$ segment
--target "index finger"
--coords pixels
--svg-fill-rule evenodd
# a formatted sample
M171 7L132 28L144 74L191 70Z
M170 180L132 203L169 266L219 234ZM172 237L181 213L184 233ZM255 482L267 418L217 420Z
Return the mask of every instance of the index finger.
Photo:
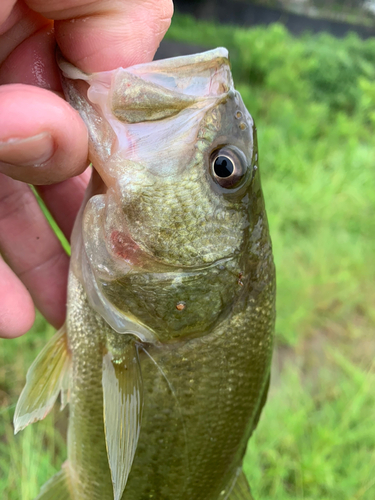
M13 0L2 0L0 8L0 38L0 81L5 84L26 83L29 91L31 83L45 88L40 90L34 87L31 99L12 100L20 105L22 119L18 121L20 128L9 130L10 122L5 123L2 131L3 147L8 147L6 162L7 174L24 181L28 179L32 183L55 182L80 172L86 164L87 136L83 123L80 130L78 115L62 101L57 103L58 97L45 89L59 90L56 85L57 79L54 75L54 40L48 19L55 19L57 40L65 57L84 71L93 72L150 61L170 23L172 12L172 0L78 1L68 0L19 0L15 6ZM35 275L31 278L30 292L33 297L39 296L41 307L45 303L56 323L61 323L66 276L66 264L46 283ZM22 167L17 160L15 151L9 151L9 146L15 145L19 156L21 140L25 139L28 152L31 146L26 141L42 134L51 136L54 152L50 160L37 167ZM10 336L18 335L27 329L30 321L32 305L29 300L28 313L20 324L19 318L9 326L9 318L15 318L16 311L13 303L9 303L9 313L0 326ZM23 239L37 236L43 228L39 216L34 228L24 228ZM55 134L52 122L58 115L59 109L70 120L62 119L59 134ZM31 258L23 263L32 270L37 252L27 254ZM28 293L18 282L18 289L14 291L20 301L25 302L20 295ZM44 116L44 121L31 119L36 115L29 111L38 106L38 117ZM31 122L25 137L24 117L30 117ZM14 255L12 241L8 241L9 250L8 261ZM17 235L20 227L17 221L13 224L13 232ZM69 149L64 156L62 145L69 142ZM77 120L75 131L66 125ZM63 165L70 166L69 172L64 173ZM41 286L45 292L43 297L39 293ZM45 244L46 250L51 250L51 244ZM53 100L54 111L48 104ZM10 118L16 117L14 108ZM51 298L55 305L50 307ZM26 157L26 153L22 157L22 163ZM48 187L44 197L48 197ZM14 283L14 275L10 278Z

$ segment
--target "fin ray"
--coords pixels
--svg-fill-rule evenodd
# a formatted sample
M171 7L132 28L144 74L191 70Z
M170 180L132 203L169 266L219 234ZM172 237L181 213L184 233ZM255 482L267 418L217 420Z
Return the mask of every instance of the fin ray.
M24 388L17 403L14 418L15 433L23 429L29 424L42 419L50 412L60 392L64 392L63 403L67 401L68 387L68 376L70 364L70 354L68 348L65 324L52 338L45 346L39 354L27 372L26 383Z
M241 470L236 481L232 490L226 500L254 500L252 495L250 489L247 479L242 469Z
M103 377L102 381L103 387L105 436L109 463L114 491L114 500L120 500L123 494L131 468L137 447L141 424L143 397L141 373L138 358L138 354L134 342L130 342L126 347L121 360L114 360L109 352L103 357Z
M69 480L68 473L64 465L63 468L46 483L43 485L39 494L35 500L73 500L69 490Z

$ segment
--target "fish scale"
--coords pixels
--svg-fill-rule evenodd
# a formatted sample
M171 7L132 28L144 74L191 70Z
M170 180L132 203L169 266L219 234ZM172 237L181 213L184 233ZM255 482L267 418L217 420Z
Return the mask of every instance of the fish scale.
M226 243L228 254L233 251L242 235L241 228L245 215L234 213L227 214L223 207L222 199L215 193L208 192L209 198L206 197L207 190L203 190L200 186L199 179L190 180L189 176L186 182L188 188L183 192L183 183L168 183L161 179L156 179L151 188L144 189L141 185L139 189L147 194L137 206L134 215L135 224L130 216L131 208L125 204L126 218L127 222L134 236L146 250L155 253L162 261L190 266L209 261L222 257L222 250L219 252L213 242L219 233L222 241ZM143 228L147 223L150 212L154 215L152 231L145 232ZM219 218L222 224L218 225L215 218ZM223 224L225 219L230 220L230 224ZM140 213L144 214L144 218L140 219ZM193 245L187 249L188 242ZM156 241L154 234L158 234ZM158 199L163 201L158 203Z

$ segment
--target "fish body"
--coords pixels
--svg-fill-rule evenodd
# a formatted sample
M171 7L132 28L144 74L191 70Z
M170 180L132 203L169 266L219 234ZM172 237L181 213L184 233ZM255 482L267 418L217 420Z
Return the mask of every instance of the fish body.
M33 364L16 410L15 421L17 430L47 414L60 391L69 403L68 460L61 473L44 486L38 499L85 500L242 500L252 498L241 469L247 442L259 419L268 388L275 310L275 275L269 233L259 176L256 128L238 92L234 89L226 49L217 50L88 76L64 61L60 61L66 96L88 125L91 157L95 171L73 233L66 325ZM47 385L43 395L35 399L35 380ZM57 362L51 366L51 354Z

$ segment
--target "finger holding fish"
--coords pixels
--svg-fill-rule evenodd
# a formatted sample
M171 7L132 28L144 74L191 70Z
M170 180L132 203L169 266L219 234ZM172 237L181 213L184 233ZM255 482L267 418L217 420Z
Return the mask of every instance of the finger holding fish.
M35 318L34 305L30 295L25 286L0 256L0 274L1 278L0 283L1 312L0 317L0 336L6 338L13 338L21 335L31 328Z
M87 132L81 118L61 97L61 87L55 57L56 39L66 57L83 69L94 71L151 60L158 45L169 25L173 9L171 0L154 1L100 2L71 1L67 2L5 0L0 7L0 153L0 172L14 179L38 185L43 198L68 238L81 201L88 174L71 181L67 180L80 174L87 167ZM22 233L24 244L42 233L48 254L54 253L54 238L48 235L42 212L40 211L29 228L20 226L19 218L10 217L13 233L3 236L7 241L0 244L0 253L7 252L7 261L15 272L7 271L7 279L13 283L11 288L14 299L8 303L8 314L2 318L0 335L11 336L25 333L31 324L34 313L31 307L22 322L16 303L30 303L30 297L40 296L35 304L56 327L64 318L67 266L59 266L56 275L42 280L45 288L42 293L38 286L38 272L27 284L23 273L14 268L18 260L17 252L11 250L15 242L11 234ZM30 268L35 261L43 262L44 254L32 247L24 252ZM8 198L9 183L2 182L0 186L0 199ZM0 207L0 219L10 207L3 203ZM16 209L27 220L26 208L21 205ZM19 278L28 286L23 289ZM5 292L0 289L0 301ZM49 187L53 182L59 185Z
M13 271L15 279L21 280L36 306L56 328L60 327L64 321L65 313L67 277L69 259L56 236L42 212L34 195L26 184L12 179L0 173L0 247L2 256ZM13 288L13 292L18 298L14 300L12 311L9 311L9 333L8 334L5 319L2 327L2 334L6 336L12 336L19 318L18 309L22 308L24 302L29 305L21 291ZM9 292L4 287L0 292L0 300L3 305L4 296ZM34 307L29 312L30 322L34 315ZM22 322L24 328L31 327L26 324ZM13 320L10 319L13 311ZM25 332L21 330L19 334Z
M156 1L134 0L121 3L73 1L64 3L49 1L13 2L13 8L9 14L9 2L3 7L2 16L0 67L1 98L0 107L5 123L0 123L0 171L17 179L35 184L47 184L60 181L82 172L87 164L87 138L84 126L77 113L58 97L41 89L62 93L55 57L55 43L57 42L66 58L85 71L98 71L150 61L170 24L173 8L171 0ZM38 87L15 86L8 84L25 84ZM10 165L16 165L22 167L14 170ZM55 19L54 30L51 19Z

